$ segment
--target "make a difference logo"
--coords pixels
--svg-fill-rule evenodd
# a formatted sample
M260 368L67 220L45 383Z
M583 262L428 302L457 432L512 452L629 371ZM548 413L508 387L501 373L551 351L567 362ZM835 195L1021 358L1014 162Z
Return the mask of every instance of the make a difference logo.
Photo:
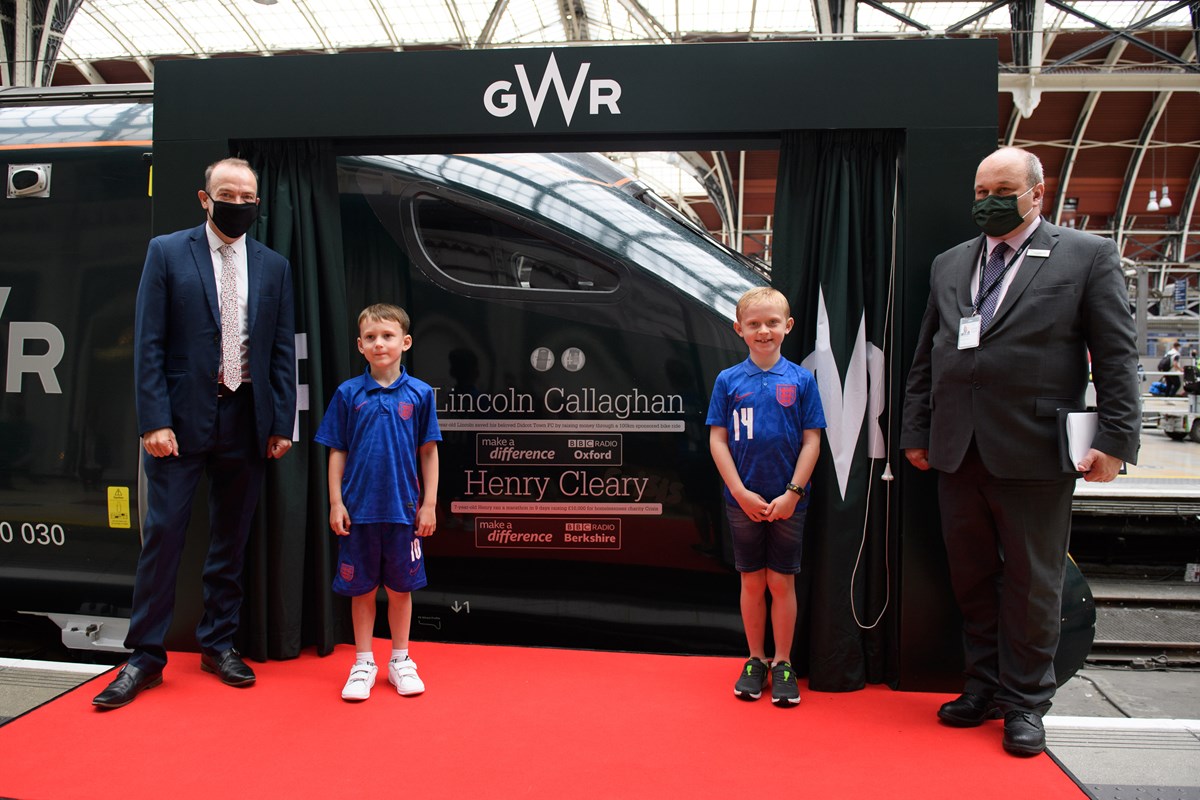
M615 80L604 78L588 78L591 62L581 62L569 91L552 52L536 90L524 63L515 65L519 94L514 88L512 80L496 80L486 88L483 95L484 108L493 116L501 118L510 116L523 106L529 115L532 125L536 126L552 89L562 111L565 122L569 126L586 89L588 115L597 116L603 108L609 114L620 115L618 102L621 96L621 85Z

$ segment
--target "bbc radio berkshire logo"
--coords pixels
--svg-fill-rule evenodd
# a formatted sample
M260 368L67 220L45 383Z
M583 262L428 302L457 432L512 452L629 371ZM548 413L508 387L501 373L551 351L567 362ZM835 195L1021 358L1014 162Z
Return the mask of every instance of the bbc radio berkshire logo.
M483 95L483 104L488 113L497 118L509 117L523 106L528 114L532 124L536 128L552 87L568 128L586 88L587 100L587 113L592 116L600 115L601 110L614 115L621 114L618 104L621 96L621 86L616 80L605 78L588 78L591 62L581 62L569 92L552 52L536 91L525 64L514 65L520 93L514 90L512 81L503 79L495 81L486 88Z

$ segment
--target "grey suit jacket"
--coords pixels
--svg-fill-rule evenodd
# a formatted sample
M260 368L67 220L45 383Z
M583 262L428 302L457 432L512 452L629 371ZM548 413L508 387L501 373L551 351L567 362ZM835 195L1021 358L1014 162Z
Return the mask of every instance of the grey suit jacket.
M983 462L993 475L1003 478L1051 479L1065 477L1059 456L1057 412L1059 408L1083 409L1090 357L1100 422L1094 448L1133 464L1137 460L1140 420L1135 329L1114 241L1042 221L1032 237L1023 261L977 348L958 350L959 321L972 313L971 283L985 240L981 235L936 257L931 268L929 298L907 384L900 447L928 449L930 466L941 471L957 471L973 437Z

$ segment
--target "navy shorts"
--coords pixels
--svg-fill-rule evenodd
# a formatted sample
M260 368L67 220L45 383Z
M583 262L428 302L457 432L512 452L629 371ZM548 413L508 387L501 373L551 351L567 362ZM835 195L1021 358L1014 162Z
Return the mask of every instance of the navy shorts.
M413 525L394 523L352 523L349 535L338 537L338 560L332 588L336 594L353 597L369 593L379 586L382 578L383 585L395 592L407 592L427 586L421 537L415 536Z
M794 575L800 573L804 531L807 508L798 508L789 519L764 522L752 521L738 505L727 503L726 508L732 539L735 567L741 573L755 572L766 568L778 573Z

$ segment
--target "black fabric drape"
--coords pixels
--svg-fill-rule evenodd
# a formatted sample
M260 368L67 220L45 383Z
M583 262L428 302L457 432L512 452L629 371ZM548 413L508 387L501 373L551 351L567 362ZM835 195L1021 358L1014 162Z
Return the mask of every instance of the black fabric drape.
M288 455L271 464L248 547L244 581L246 593L242 614L239 646L247 656L259 660L297 657L302 647L315 645L320 654L328 654L349 632L347 604L331 592L335 544L328 528L327 464L324 449L312 440L331 393L351 372L349 331L341 225L335 159L327 143L304 141L247 141L234 151L249 161L259 174L260 216L252 235L290 260L295 290L299 397L298 434Z
M890 341L888 331L896 167L901 134L889 131L806 131L785 133L782 143L777 190L773 283L788 297L797 326L785 342L785 356L808 367L818 379L828 427L813 478L813 497L808 514L803 571L796 584L800 606L795 651L797 669L808 674L811 688L821 691L850 691L871 683L894 681L895 608L890 605L874 627L887 601L889 576L896 573L887 535L890 482L881 480L892 381L887 374Z

